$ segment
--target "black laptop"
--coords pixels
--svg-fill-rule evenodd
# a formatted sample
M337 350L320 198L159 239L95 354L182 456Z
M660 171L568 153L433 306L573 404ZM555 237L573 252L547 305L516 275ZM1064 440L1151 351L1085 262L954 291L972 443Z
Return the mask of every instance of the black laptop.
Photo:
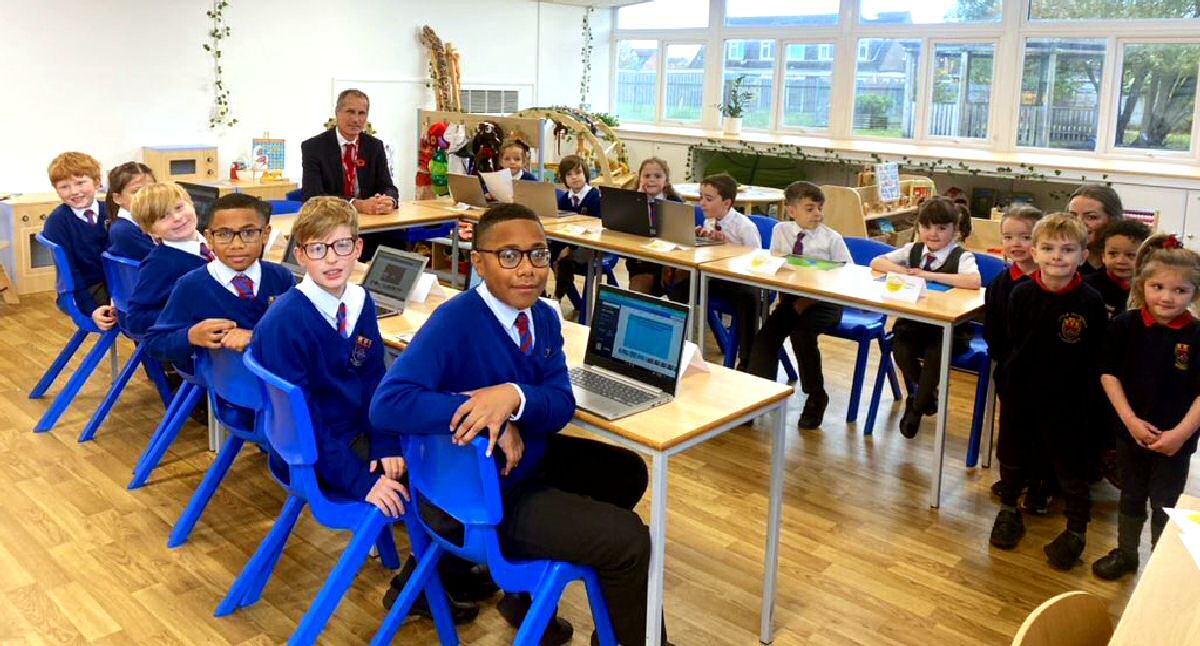
M600 194L601 214L602 226L607 229L644 237L657 237L657 231L651 220L647 195L633 190L606 187Z
M197 219L197 229L203 231L208 228L214 206L220 195L220 189L215 186L210 186L186 182L177 182L187 192L193 203Z

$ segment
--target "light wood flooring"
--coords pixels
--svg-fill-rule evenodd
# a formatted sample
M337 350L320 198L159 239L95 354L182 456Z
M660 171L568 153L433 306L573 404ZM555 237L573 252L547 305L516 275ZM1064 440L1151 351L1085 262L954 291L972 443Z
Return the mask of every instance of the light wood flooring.
M0 309L0 644L272 644L286 641L345 544L347 535L326 531L304 514L260 603L220 620L211 613L277 515L285 495L267 475L262 454L246 449L184 547L167 550L166 535L212 459L202 427L190 422L146 488L126 491L133 463L164 410L142 375L136 377L93 442L81 445L75 439L109 384L106 362L52 432L35 436L30 429L66 379L65 374L43 401L28 400L27 392L68 338L70 325L54 308L50 295L36 295ZM823 339L831 403L822 431L800 433L793 428L802 398L790 403L776 645L1007 644L1028 612L1053 594L1072 589L1090 590L1109 600L1114 617L1124 608L1132 582L1104 583L1091 576L1089 564L1113 546L1117 492L1105 484L1095 486L1096 506L1083 566L1064 574L1048 568L1040 548L1063 527L1061 516L1027 517L1029 534L1013 553L989 549L987 537L997 506L988 491L997 469L965 469L962 462L975 378L955 374L942 508L927 507L932 423L914 440L904 440L895 429L900 409L885 395L885 412L872 438L843 422L854 350L849 342ZM768 473L768 435L765 428L743 427L671 459L666 566L666 615L672 641L680 645L757 644ZM384 614L379 602L391 574L370 560L324 633L325 644L367 643ZM513 634L489 603L475 623L458 630L464 644L510 644ZM573 585L560 610L576 626L575 644L586 644L591 626L582 589ZM400 631L397 643L436 644L431 624L417 619ZM1200 495L1195 475L1187 491Z

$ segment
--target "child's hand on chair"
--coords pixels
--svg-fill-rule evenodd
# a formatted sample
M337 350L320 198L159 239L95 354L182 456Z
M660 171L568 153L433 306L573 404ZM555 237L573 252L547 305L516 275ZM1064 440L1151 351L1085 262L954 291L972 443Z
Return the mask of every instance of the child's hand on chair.
M92 312L91 317L93 321L100 330L105 331L111 330L116 322L115 308L111 305L103 305L98 307Z

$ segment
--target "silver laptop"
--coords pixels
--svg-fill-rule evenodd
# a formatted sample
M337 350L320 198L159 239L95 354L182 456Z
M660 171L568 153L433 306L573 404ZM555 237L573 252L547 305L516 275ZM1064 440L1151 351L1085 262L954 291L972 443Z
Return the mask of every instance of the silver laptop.
M519 180L514 182L514 202L524 205L534 212L540 218L550 219L565 216L578 215L574 211L558 209L558 197L552 183L530 180Z
M692 204L663 200L655 201L657 213L659 237L664 240L676 243L684 247L704 247L724 244L726 241L696 236L695 209Z
M305 274L304 270L299 264L295 257L296 241L296 237L289 233L287 236L288 242L281 260L280 264L287 268L297 280L302 279Z
M457 203L462 203L481 208L487 208L500 203L496 201L489 201L485 197L480 178L474 175L467 175L448 173L447 177L448 185L452 199Z
M425 268L428 258L422 255L381 246L376 249L369 269L361 285L370 292L376 304L377 317L395 316L403 313L407 299Z
M606 419L618 419L671 401L675 397L689 315L689 306L606 285L599 285L583 365L570 369L570 377L577 406Z

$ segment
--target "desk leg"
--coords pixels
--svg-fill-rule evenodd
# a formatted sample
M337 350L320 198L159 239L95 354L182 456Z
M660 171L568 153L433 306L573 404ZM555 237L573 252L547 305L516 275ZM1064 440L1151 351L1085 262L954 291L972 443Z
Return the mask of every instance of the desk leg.
M986 397L984 424L981 430L981 463L984 468L990 468L993 449L994 436L996 395L995 390L995 362L989 362L990 375Z
M660 646L663 615L663 602L667 493L667 466L668 457L666 453L659 451L653 454L652 469L652 508L650 529L652 546L647 597L646 646Z
M451 278L450 283L452 288L458 289L459 249L460 245L459 230L457 220L452 228L451 243ZM464 290L469 286L465 283L463 287Z
M595 297L596 283L599 273L598 268L600 253L595 250L589 250L589 256L586 273L584 291L582 295L584 300L583 307L583 314L580 322L584 324L591 320L593 302Z
M701 345L699 328L697 326L699 322L703 317L703 309L698 310L697 305L699 297L699 286L700 280L699 275L701 271L697 268L688 271L689 277L689 304L694 320L692 328L694 333L693 340L699 347Z
M948 418L949 371L952 347L953 325L947 324L942 327L941 362L939 368L939 379L940 387L939 391L937 420L935 438L933 468L930 479L930 506L936 508L940 506L940 497Z
M208 440L210 452L219 452L225 440L225 432L215 415L211 398L206 397L205 402L208 409Z
M771 467L768 521L764 561L764 578L762 599L760 633L760 643L769 644L773 641L773 616L775 604L780 530L781 530L784 475L786 447L786 400L778 405L773 413L774 419L771 442Z
M698 269L692 272L695 279L698 283L698 291L699 293L697 307L692 309L692 319L693 341L698 346L698 350L703 357L704 338L705 334L706 313L708 308L708 277Z

